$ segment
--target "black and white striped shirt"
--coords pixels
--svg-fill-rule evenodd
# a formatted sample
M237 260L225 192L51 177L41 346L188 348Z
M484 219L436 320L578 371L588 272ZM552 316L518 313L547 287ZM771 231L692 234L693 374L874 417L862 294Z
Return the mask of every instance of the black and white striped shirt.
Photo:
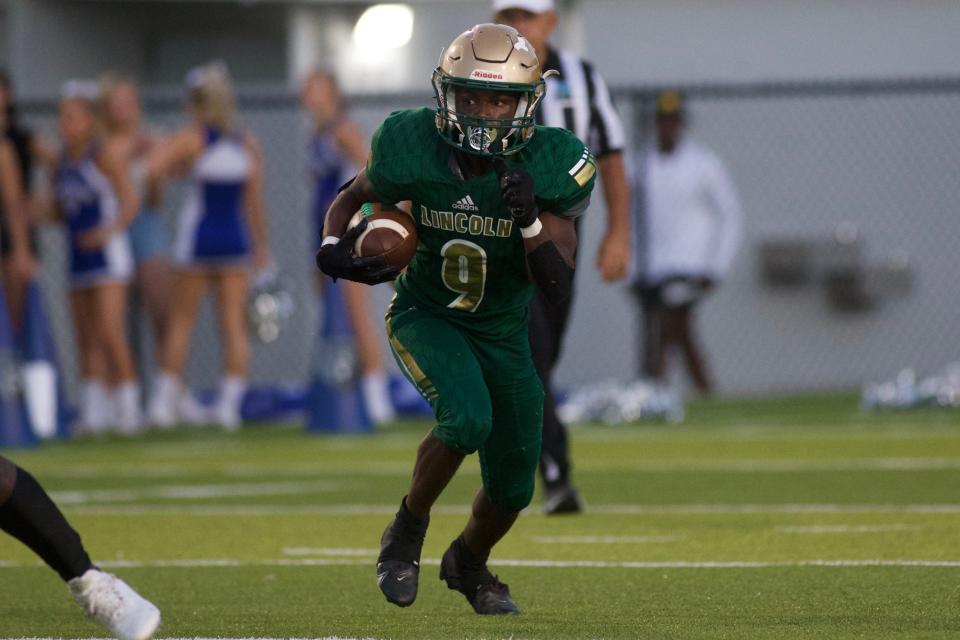
M544 72L556 70L561 75L546 78L547 90L537 116L538 124L569 129L585 144L596 158L624 150L625 142L622 124L612 102L609 91L603 79L590 63L569 52L555 50L550 48L543 68Z

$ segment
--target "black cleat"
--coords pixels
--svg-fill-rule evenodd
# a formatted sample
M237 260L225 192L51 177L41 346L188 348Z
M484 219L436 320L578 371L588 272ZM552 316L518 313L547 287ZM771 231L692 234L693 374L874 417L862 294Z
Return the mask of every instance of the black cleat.
M582 512L583 506L579 493L576 489L568 484L564 484L554 487L545 489L544 508L545 515L576 514Z
M441 562L440 579L446 582L449 589L458 591L464 595L477 614L486 615L500 615L519 614L520 610L511 597L508 586L498 580L497 576L492 575L487 568L485 560L467 559L472 555L459 536L450 546L444 554Z
M420 556L429 519L420 521L407 511L405 505L401 505L401 509L382 535L380 552L377 563L377 572L378 586L388 601L400 607L406 607L413 604L417 596Z

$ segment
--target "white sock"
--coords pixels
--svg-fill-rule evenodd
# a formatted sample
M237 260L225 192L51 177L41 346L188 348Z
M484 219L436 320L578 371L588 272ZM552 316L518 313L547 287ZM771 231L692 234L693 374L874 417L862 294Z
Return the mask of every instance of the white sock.
M232 430L239 428L241 422L240 409L247 387L247 381L245 377L228 375L221 379L220 392L215 411L216 422L225 429Z
M166 372L162 372L157 375L153 388L148 409L148 419L151 424L163 428L171 427L176 423L178 416L177 410L181 388L181 382L179 376Z
M141 392L140 385L134 381L129 381L119 384L113 391L114 411L116 425L119 433L127 435L135 434L141 429L143 422L141 406Z
M79 399L80 419L85 430L90 433L100 433L104 431L107 425L109 414L109 398L104 384L99 379L84 379L80 385L80 395Z
M381 371L363 375L361 382L361 388L367 413L375 424L386 424L395 420L396 416L390 396L387 375Z
M180 396L178 408L180 422L190 426L200 426L209 425L213 420L211 409L200 403L189 389L184 389Z

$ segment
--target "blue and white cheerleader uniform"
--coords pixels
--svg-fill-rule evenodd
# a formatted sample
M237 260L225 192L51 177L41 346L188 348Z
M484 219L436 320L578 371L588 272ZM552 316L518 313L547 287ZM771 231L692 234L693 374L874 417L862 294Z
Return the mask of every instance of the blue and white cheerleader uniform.
M322 230L326 213L336 196L339 188L356 173L352 163L337 143L334 134L330 131L316 134L311 138L308 147L308 163L314 186L314 193L312 207L312 219L315 226L315 251L319 249L322 239Z
M55 174L55 197L68 225L68 233L71 252L69 265L70 285L74 290L114 283L124 283L130 280L133 269L132 253L126 232L115 233L104 246L91 251L79 249L78 240L83 234L102 226L113 225L120 215L119 203L111 183L98 167L96 161L97 148L93 148L78 160L61 159Z
M251 249L250 236L246 216L244 197L247 183L252 171L254 162L251 152L239 135L220 132L212 127L205 130L205 148L193 165L191 183L188 188L188 195L181 212L174 249L174 260L181 267L208 267L219 268L248 265Z

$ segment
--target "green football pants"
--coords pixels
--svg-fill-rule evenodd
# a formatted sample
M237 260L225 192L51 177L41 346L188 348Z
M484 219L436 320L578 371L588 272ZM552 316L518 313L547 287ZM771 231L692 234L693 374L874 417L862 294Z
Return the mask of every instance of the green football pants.
M432 312L394 303L388 310L386 325L391 347L399 366L433 408L438 423L432 433L445 444L463 454L479 453L483 484L486 494L493 503L506 510L521 511L532 499L541 446L544 392L533 365L526 329L499 341L483 340Z

